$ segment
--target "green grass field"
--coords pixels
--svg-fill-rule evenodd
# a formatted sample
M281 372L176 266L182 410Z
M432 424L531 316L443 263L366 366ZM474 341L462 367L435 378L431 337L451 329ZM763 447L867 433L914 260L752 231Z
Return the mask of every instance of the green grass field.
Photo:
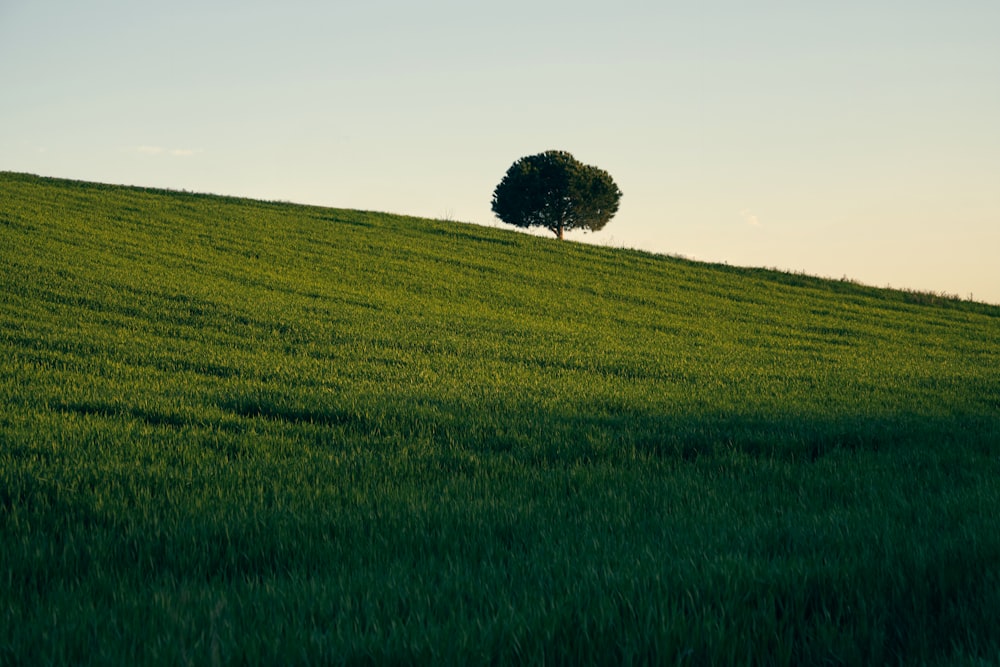
M1000 664L1000 307L763 270L743 269L546 239L492 228L379 214L1 174L0 201L0 665L91 664L626 664L713 665Z

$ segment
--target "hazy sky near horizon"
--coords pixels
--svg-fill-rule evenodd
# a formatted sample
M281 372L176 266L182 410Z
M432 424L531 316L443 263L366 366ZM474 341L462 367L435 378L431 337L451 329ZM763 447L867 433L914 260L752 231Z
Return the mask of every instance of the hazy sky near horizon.
M944 292L1000 304L1000 4L997 0L677 1L512 0L480 4L466 0L270 1L0 0L0 169L61 177L393 212L498 225L489 207L492 191L514 159L556 148L609 171L624 193L619 213L601 233L570 235L575 239L746 266L768 266L878 285Z

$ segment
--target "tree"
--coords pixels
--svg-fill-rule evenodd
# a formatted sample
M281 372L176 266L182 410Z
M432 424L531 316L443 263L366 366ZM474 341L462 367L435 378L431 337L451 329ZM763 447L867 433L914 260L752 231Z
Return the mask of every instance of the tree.
M549 229L560 239L564 239L564 232L572 229L600 230L617 212L622 193L606 171L579 162L568 152L551 150L539 154L521 158L510 167L493 193L492 210L503 222L524 228L539 226Z

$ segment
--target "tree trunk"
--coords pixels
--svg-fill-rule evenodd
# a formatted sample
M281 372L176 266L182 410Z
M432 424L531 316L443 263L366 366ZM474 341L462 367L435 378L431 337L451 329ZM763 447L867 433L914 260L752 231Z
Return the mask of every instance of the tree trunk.
M557 231L557 236L559 240L563 240L564 238L564 228L561 222L558 226Z

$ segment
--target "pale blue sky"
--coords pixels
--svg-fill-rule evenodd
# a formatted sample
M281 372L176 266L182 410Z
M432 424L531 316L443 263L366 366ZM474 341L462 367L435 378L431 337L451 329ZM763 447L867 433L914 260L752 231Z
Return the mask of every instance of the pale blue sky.
M274 1L0 0L0 169L53 176L385 211L498 225L489 208L492 191L514 159L555 147L609 171L624 193L620 212L603 232L571 238L748 266L770 266L878 285L940 291L1000 304L1000 2L994 0L739 1L682 2L514 0L495 4L455 0Z

